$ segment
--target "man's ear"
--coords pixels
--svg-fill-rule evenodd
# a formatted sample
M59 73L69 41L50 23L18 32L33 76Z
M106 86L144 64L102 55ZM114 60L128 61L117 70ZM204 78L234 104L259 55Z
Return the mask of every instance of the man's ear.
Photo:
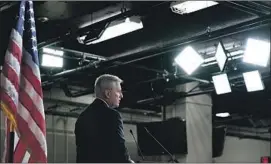
M105 90L105 96L106 98L110 98L110 94L111 94L110 90Z

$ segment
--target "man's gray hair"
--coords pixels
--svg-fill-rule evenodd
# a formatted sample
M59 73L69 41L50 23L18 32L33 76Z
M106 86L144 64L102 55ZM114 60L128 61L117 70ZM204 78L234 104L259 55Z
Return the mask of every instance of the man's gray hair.
M110 89L110 88L114 82L117 83L121 83L124 81L118 77L114 75L108 74L104 74L100 76L96 79L94 87L95 96L98 97L104 96L103 93L105 89Z

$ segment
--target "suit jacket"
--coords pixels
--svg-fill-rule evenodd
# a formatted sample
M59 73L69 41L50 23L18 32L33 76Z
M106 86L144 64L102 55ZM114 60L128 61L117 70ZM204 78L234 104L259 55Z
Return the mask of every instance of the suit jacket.
M75 127L75 131L77 151L77 157L76 159L78 163L130 163L130 158L125 143L123 128L123 123L119 112L113 109L109 108L105 102L99 99L95 99L93 103L87 107L87 108L79 117L76 123Z

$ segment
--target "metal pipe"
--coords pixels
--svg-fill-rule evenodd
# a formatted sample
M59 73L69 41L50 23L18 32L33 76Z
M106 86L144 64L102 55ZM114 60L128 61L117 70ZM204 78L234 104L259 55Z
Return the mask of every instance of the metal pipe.
M132 64L128 65L135 68L142 69L147 71L156 72L154 73L164 74L165 72L165 71L157 69L151 68L144 66ZM117 61L116 62L112 62L115 64L119 66L124 65L122 64L126 64L125 63Z
M246 13L259 16L263 16L267 14L265 13L264 13L256 9L249 7L245 5L240 2L224 1L224 2L222 1L218 3L220 3L221 4L232 8Z
M73 98L78 97L89 94L93 92L93 88L90 88L82 91L74 92L76 93L71 92L71 91L68 86L67 84L61 84L61 88L63 89L64 93L67 97L71 97Z
M67 97L78 97L93 93L93 88L89 88L85 90L81 91L80 91L73 93L66 87L62 87L62 88L64 92ZM212 83L211 82L207 80L202 79L194 77L187 76L183 75L174 75L173 73L168 75L165 78L170 78L172 76L174 76L176 78L180 78L193 81L197 81L201 83L208 84ZM159 78L149 79L151 80L142 81L133 85L132 84L133 88L135 85L139 85L145 83L153 82L155 81L165 79L163 78L165 77L157 77ZM151 69L151 70L148 71L153 71L159 73L165 73L161 71L160 72L155 70L153 70Z
M60 41L71 34L69 33L68 33L63 36L58 36L54 38L52 38L48 40L38 43L38 49L42 49L41 48L49 46L58 44L59 43L63 41Z
M244 32L251 30L271 24L270 23L270 15L259 18L258 18L235 25L230 27L223 27L217 30L212 32L210 37L209 32L204 32L198 33L194 36L182 37L179 38L174 41L175 45L169 46L171 43L160 42L156 44L150 45L143 47L138 48L140 49L134 49L108 58L108 60L91 63L85 66L72 69L55 74L51 76L48 80L55 78L72 74L76 72L81 71L92 68L98 65L102 66L102 64L105 64L112 63L118 60L123 59L128 56L137 56L142 53L150 51L154 49L157 49L157 47L165 47L167 48L162 48L161 52L150 55L148 57L152 57L162 54L160 53L170 52L179 48L179 46L196 42L204 42L214 40L221 38L239 33Z
M72 60L81 60L81 58L68 56L64 55L62 56L51 54L44 53L47 55L60 58ZM85 60L88 61L90 60Z
M86 58L86 59L93 60L93 59L96 60L100 60L104 61L108 59L107 58L103 56L89 53L85 52L81 52L76 50L67 49L67 48L49 47L56 50L57 50L69 52L74 53L75 56L80 57L82 58L85 54ZM156 69L149 68L144 66L132 64L128 65L135 68L136 68L145 70L150 71L157 73L164 74L162 73L166 73L164 71ZM114 64L120 66L124 64L125 64L125 63L117 61L112 64Z
M271 6L267 4L263 3L265 2L255 1L251 1L247 2L249 3L260 6L263 8L264 8L270 12L271 8Z
M95 60L107 60L106 57L98 55L85 52L82 52L78 51L65 48L53 47L49 47L56 50L58 50L68 52L73 53L73 55L74 55L81 58L85 55L86 59Z
M188 97L200 95L205 94L209 94L213 92L215 90L213 89L208 89L210 90L201 91L193 92L185 94L181 94L180 97Z
M67 104L67 105L79 107L85 108L90 104L85 103L75 102L65 100L53 99L48 98L44 97L43 100L46 102L58 103ZM135 110L126 110L125 108L121 108L117 110L123 113L134 114L142 115L146 116L146 111L140 110L141 109ZM152 116L161 118L161 114L160 114L153 112L148 112L147 114L148 116Z
M169 74L167 77L171 78L169 77L173 76L177 78L180 78L193 81L197 81L205 84L210 84L214 82L198 78L182 75L179 75ZM228 77L229 75L229 80L235 80L239 78L242 78L243 76L244 75L237 73L239 74L229 74ZM144 83L153 82L155 81L165 79L161 77L160 78L148 79L150 80L143 81L139 83L135 84L138 85ZM269 72L261 72L262 76L262 79L265 79L269 77ZM237 85L236 86L237 88Z
M188 93L182 93L184 92L179 93L175 93L174 98L178 99L181 98L195 96L204 94L208 94L214 91L214 89L211 89L203 91L199 91ZM156 96L155 98L149 98L142 100L138 100L137 103L150 103L154 101L160 101L165 98L167 98L163 95L158 95L160 96Z
M204 94L209 94L215 91L215 88L212 87L212 88L202 91L195 91L186 93L182 92L180 93L175 93L180 95L175 96L177 97L175 98L180 98L187 97L196 96ZM166 97L164 95L160 95L154 98L149 98L142 100L138 100L137 103L149 103L155 101L159 101ZM240 75L236 75L229 78L229 80L232 80L237 79L243 76L241 75L243 74L238 74ZM246 84L241 84L237 86L234 87L239 87L244 85Z
M72 21L72 23L77 24L79 24L76 26L80 29L82 29L90 26L96 23L109 19L113 17L121 14L126 11L130 11L132 7L132 3L128 1L124 1L122 2L116 2L116 4L111 5L108 7L104 8L100 10L78 18Z
M141 100L138 100L137 103L140 104L145 104L150 103L156 100L159 100L165 97L162 95L152 98L149 98Z
M252 20L237 24L233 26L221 28L210 33L205 31L203 32L198 33L193 36L183 37L174 40L175 44L172 44L172 46L165 46L171 44L171 43L160 42L154 45L150 45L145 47L139 47L141 48L131 50L111 57L111 61L122 59L128 56L134 55L135 56L153 50L158 48L156 47L166 47L161 49L161 52L155 53L154 54L145 56L144 59L145 59L153 57L176 50L180 48L180 46L197 42L198 43L202 43L210 41L219 39L225 37L240 33L252 30L269 25L271 20L270 15L254 19Z
M74 93L72 93L68 87L64 85L63 84L62 88L64 92L64 93L67 97L71 97L73 98L83 96L88 94L93 93L93 88L89 88L85 90L76 92ZM123 107L125 107L125 105L136 109L136 108L143 109L151 110L149 109L156 110L156 107L146 106L142 105L139 103L135 104L127 103L124 105L121 105L121 108ZM140 111L144 113L146 112ZM121 109L119 109L121 110L123 109ZM124 102L125 104L125 101Z
M270 137L264 137L258 136L248 135L237 133L227 132L226 134L227 136L231 136L245 139L247 138L248 139L254 139L258 140L269 141L270 143L271 139Z
M17 2L1 2L4 4L0 5L0 12L2 12L8 9L9 9L14 6L20 4Z
M250 116L236 116L234 117L221 120L214 120L214 123L222 124L225 123L232 121L241 120L250 118L253 116L248 115Z
M266 4L260 2L254 1L256 2L251 1L243 2L240 1L239 3L243 4L256 10L259 10L266 14L270 14L271 7Z
M227 129L232 131L233 132L241 131L243 132L252 133L261 134L265 134L269 133L268 129L269 129L268 127L264 128L249 128L234 126L229 125L228 127L227 125Z
M66 117L77 118L81 115L79 113L69 112L52 111L45 111L46 116L47 115L58 116ZM126 124L137 124L140 122L136 121L128 120L123 120L123 123Z

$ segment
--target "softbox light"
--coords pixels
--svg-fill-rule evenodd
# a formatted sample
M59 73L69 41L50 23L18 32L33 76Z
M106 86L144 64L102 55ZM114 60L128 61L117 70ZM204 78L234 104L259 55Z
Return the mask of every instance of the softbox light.
M216 60L221 71L222 73L224 69L227 61L227 54L226 54L223 46L221 42L218 43L220 44L218 44L215 56Z
M246 47L243 59L243 62L251 64L255 64L256 65L265 67L267 66L270 54L270 43L265 41L249 38L247 41Z
M188 46L175 58L175 62L189 75L191 75L204 61L204 60L192 47Z
M253 71L249 72L243 73L243 75L246 87L248 92L250 92L259 91L264 89L264 85L262 81L261 76L259 72L260 71Z
M219 74L221 75L217 75L212 77L215 89L215 90L218 95L227 93L231 92L231 87L228 79L227 74Z

